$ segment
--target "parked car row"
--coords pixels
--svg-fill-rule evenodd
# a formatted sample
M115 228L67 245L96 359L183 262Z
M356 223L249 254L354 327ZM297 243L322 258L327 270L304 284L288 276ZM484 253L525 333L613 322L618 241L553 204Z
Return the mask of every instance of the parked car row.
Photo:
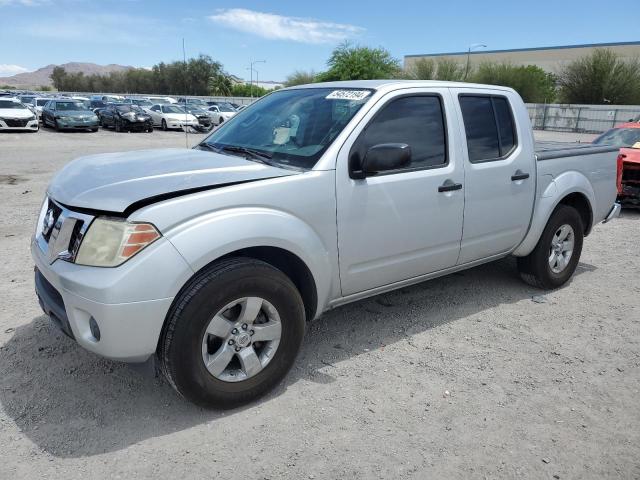
M206 132L230 119L245 106L222 101L208 101L198 98L181 97L177 99L163 96L129 97L116 95L68 96L51 95L43 96L33 92L14 92L13 96L4 95L0 97L3 102L3 109L12 111L0 114L0 129L19 129L38 131L40 121L43 127L51 127L57 130L68 129L81 129L95 131L101 126L105 128L113 128L117 131L138 131L151 132L155 126L164 130L191 128L201 132Z

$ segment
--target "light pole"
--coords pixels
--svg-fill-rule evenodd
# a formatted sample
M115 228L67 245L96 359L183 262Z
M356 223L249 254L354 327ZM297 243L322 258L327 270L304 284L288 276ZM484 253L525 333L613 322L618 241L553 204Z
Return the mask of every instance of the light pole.
M469 72L470 66L470 54L473 49L480 48L485 48L488 46L487 45L479 43L477 44L473 44L468 47L467 58L465 72L464 80L466 80Z
M266 63L266 60L250 60L250 68L249 66L250 72L250 95L252 99L253 97L252 85L253 83L253 72L254 70L253 65L257 63Z

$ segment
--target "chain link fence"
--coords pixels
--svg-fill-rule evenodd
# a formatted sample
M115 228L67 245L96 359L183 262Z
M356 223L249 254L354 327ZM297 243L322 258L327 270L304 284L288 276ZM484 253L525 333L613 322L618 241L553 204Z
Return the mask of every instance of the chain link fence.
M594 105L539 104L526 104L533 128L537 130L543 130L580 133L601 133L619 124L633 120L640 121L640 106Z

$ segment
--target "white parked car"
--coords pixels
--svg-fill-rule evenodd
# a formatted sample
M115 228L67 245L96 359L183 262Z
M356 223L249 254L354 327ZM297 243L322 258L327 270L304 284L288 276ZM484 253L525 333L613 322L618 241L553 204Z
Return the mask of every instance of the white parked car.
M32 104L33 105L36 112L37 117L40 119L44 105L52 99L51 97L40 97L33 99Z
M238 113L231 105L225 104L219 104L210 107L207 111L214 113L214 124L219 125L230 119Z
M175 98L166 96L150 96L145 98L155 104L171 104L178 103L178 102Z
M5 97L0 99L0 130L15 130L38 131L39 127L37 118L33 111L23 104L18 99Z
M163 130L174 129L179 129L188 126L198 126L199 122L196 117L186 112L179 106L170 104L156 104L146 110L152 117L154 126L160 126Z

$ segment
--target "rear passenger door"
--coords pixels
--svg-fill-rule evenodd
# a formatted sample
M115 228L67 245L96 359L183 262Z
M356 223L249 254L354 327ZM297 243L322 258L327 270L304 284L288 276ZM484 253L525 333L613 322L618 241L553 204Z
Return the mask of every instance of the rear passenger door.
M533 154L533 143L528 118L515 118L515 112L526 112L520 98L508 91L490 90L480 94L477 89L454 89L463 130L462 135L466 139L464 224L459 263L462 264L508 252L520 244L528 229L534 204L535 188L535 160Z
M388 94L377 102L350 135L338 154L336 169L337 218L340 273L342 292L344 296L373 289L454 266L458 257L462 232L463 194L463 167L455 145L458 140L455 125L455 113L451 116L452 100L447 89L430 89L408 88ZM408 144L412 151L411 161L408 166L362 178L355 178L349 171L356 171L369 148L375 145L392 143ZM451 142L449 135L452 130L454 136Z

